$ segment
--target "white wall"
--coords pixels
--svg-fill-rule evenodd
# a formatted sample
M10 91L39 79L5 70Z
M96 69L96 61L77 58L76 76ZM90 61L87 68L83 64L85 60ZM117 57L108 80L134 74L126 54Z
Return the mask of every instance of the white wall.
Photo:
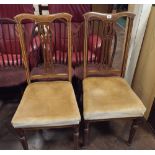
M39 15L39 8L38 4L33 4L33 6L35 9L34 13L35 15Z
M145 31L147 23L151 8L152 5L150 4L136 4L138 5L134 5L133 11L136 15L136 16L134 20L132 33L131 38L129 53L127 64L126 72L125 74L125 78L128 82L131 85L135 70L137 62L141 47Z

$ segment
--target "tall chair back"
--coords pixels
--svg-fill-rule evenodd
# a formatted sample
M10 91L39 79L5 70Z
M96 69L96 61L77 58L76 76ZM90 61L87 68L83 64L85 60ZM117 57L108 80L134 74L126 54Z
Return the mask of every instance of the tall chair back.
M109 14L105 14L93 12L89 12L89 13L84 14L85 23L84 28L85 26L84 43L84 78L88 76L94 76L92 75L98 76L102 75L103 76L111 76L115 75L124 77L126 66L129 48L129 44L130 40L133 21L135 15L134 14L129 12L125 12ZM94 43L93 39L97 40ZM92 36L96 36L97 37L92 37Z
M72 16L70 14L66 13L59 13L57 14L47 15L43 15L21 14L16 16L15 19L17 23L18 30L20 38L20 42L22 50L24 65L25 65L27 78L28 83L29 83L33 80L39 80L60 78L65 79L71 81L71 20ZM39 61L38 61L36 66L31 67L29 61L30 63L29 54L27 48L29 44L31 44L32 40L27 40L25 36L25 30L23 26L22 27L22 22L26 22L24 21L30 21L34 23L34 25L31 38L33 38L33 35L37 33L39 37L41 46L42 48L41 52L39 54ZM65 31L60 35L56 32L54 28L56 23L59 23L57 22L63 23L64 28L65 26ZM59 43L59 47L57 44L56 35L59 35L60 38ZM67 67L66 72L62 71L61 68L62 65ZM60 53L59 51L63 46L63 53Z

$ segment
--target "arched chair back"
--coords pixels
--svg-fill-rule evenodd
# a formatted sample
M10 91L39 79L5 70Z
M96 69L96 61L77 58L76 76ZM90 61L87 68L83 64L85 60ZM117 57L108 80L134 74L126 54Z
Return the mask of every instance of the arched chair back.
M41 80L54 79L58 78L59 79L63 79L71 81L71 19L72 15L65 13L57 13L59 14L45 15L38 15L40 16L29 14L21 14L16 16L15 18L17 22L18 30L20 37L20 41L22 49L23 59L26 70L27 80L29 84L32 80ZM33 35L37 33L39 38L42 49L39 53L39 56L37 53L38 60L36 65L31 67L30 62L30 54L32 53L33 56L34 51L30 52L26 52L28 51L27 49L32 42L32 40L27 40L26 37L25 32L25 28L21 25L23 24L21 23L25 21L30 21L34 23L33 30L31 35L33 39ZM63 33L61 33L57 32L55 28L54 28L57 23L61 23L61 27L62 25L65 27ZM59 44L57 44L57 38L59 37ZM62 52L58 51L62 50ZM62 68L65 67L65 69Z
M98 76L102 75L103 76L111 76L115 75L120 76L124 76L125 72L128 54L129 46L130 39L134 16L136 16L132 13L128 12L124 12L109 14L105 14L93 12L89 12L89 13L84 14L85 23L84 28L85 26L84 37L84 77L96 75ZM97 39L94 43L93 39ZM96 36L97 37L92 37L92 36Z
M83 20L84 22L83 14L92 10L92 5L88 4L50 4L48 5L49 11L50 14L54 13L65 12L69 13L73 16L72 21L72 55L72 61L73 67L78 65L82 64L83 60L83 41L84 37ZM63 32L63 28L64 27L60 26L60 23L55 27L56 31Z

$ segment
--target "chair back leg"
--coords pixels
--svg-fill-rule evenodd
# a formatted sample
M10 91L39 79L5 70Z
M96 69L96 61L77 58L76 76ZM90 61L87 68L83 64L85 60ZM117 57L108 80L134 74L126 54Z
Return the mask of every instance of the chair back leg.
M89 134L89 122L88 121L84 121L84 147L88 146L88 142Z
M76 151L79 147L79 125L75 126L74 127L74 148Z
M22 129L16 129L17 133L19 137L19 139L22 145L24 150L28 150L28 145L27 141L24 130Z
M137 129L142 122L143 119L140 117L141 118L137 118L133 120L131 127L129 136L128 140L128 144L131 145L132 143Z

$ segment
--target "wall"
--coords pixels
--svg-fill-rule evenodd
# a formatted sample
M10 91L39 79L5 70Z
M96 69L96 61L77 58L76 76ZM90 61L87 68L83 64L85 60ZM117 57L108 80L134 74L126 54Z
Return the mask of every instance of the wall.
M131 40L130 45L128 58L126 70L125 78L128 82L130 84L132 83L133 77L137 63L138 58L142 43L145 31L151 8L152 5L150 4L136 4L134 5L130 4L128 10L136 14L134 21L133 26L131 37Z
M146 30L143 42L141 49L140 55L137 66L132 86L135 91L137 94L141 99L147 108L147 110L145 114L145 118L147 119L149 115L150 110L155 96L155 19L154 21L155 13L155 7L152 7Z

